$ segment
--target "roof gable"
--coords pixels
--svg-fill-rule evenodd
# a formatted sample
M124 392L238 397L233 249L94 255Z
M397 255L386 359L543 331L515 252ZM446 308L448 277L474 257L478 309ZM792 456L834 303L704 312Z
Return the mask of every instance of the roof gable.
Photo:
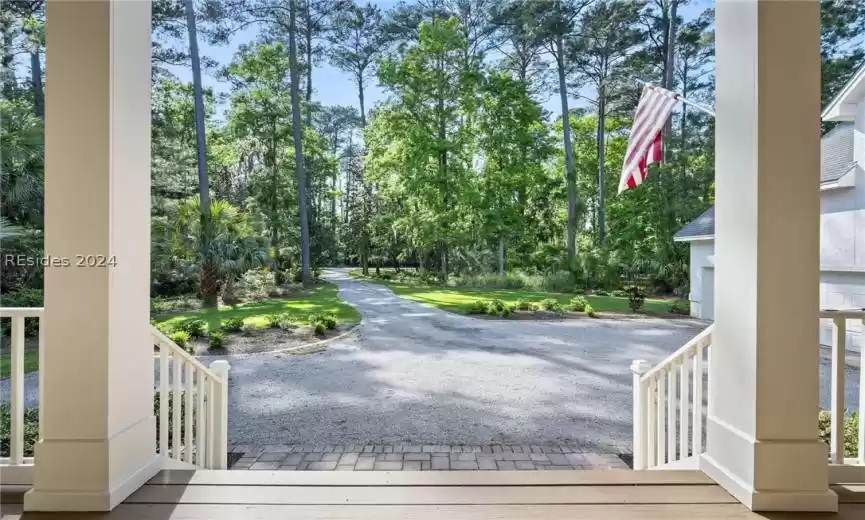
M852 77L830 103L826 106L821 115L822 120L827 121L854 121L856 112L856 105L865 100L865 65L863 65Z

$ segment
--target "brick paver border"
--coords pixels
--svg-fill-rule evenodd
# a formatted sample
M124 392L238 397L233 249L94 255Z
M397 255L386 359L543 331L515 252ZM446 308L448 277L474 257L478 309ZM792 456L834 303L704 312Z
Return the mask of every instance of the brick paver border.
M236 470L360 471L488 470L569 470L592 469L628 469L628 465L616 454L587 453L569 445L470 445L397 444L393 445L371 444L350 444L346 445L276 445L254 446L242 445L230 447L231 458L237 460L229 469Z

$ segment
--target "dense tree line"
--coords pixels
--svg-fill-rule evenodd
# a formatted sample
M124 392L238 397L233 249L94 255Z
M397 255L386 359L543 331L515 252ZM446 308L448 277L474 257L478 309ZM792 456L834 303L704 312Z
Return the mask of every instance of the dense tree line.
M468 274L522 272L566 276L574 286L610 289L639 278L659 291L687 293L687 248L672 241L673 233L713 203L714 121L702 113L681 106L665 128L665 160L641 187L617 196L618 177L640 88L637 77L711 106L714 87L713 10L699 10L684 0L416 0L388 8L347 0L155 0L153 6L152 186L153 288L155 294L197 293L205 304L234 300L236 288L250 269L268 273L276 285L311 282L315 267L335 265L414 267L443 282ZM3 251L38 255L41 250L42 208L44 6L41 0L4 1L0 21L0 89L2 233ZM865 60L865 3L823 0L823 100L825 104ZM352 105L324 106L316 99L317 69L326 63L342 72L354 91ZM42 288L41 271L3 267L2 292ZM220 63L198 49L225 44L252 28L259 36L240 45L230 62ZM202 76L224 82L225 92L206 90ZM370 107L367 93L377 84L386 98ZM189 67L189 84L171 72Z

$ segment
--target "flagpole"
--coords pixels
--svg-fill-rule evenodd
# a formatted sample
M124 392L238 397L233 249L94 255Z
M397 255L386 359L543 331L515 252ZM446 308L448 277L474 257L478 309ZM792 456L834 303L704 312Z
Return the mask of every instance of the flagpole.
M680 95L679 96L679 100L683 103L693 107L715 118L715 112L706 106L689 100ZM634 78L635 82L642 85L652 87L656 86L652 84L639 78Z

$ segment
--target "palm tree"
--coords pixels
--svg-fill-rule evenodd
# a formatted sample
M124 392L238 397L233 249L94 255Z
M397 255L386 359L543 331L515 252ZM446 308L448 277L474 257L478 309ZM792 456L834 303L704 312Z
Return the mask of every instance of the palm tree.
M199 197L193 197L181 202L176 209L176 214L166 220L154 223L153 257L154 263L165 262L175 265L185 265L199 272L199 297L205 306L215 307L221 290L226 287L228 299L233 299L233 283L250 269L264 265L267 261L267 251L264 239L255 235L244 213L235 206L224 200L211 201L208 221L210 240L202 241L203 230Z

